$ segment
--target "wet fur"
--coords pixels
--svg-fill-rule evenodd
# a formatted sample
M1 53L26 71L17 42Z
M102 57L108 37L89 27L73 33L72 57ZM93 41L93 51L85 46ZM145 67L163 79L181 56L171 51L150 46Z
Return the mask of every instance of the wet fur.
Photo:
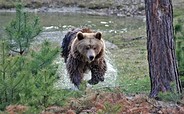
M94 61L90 62L90 63L86 61L86 56L85 58L82 54L81 55L77 49L73 49L71 53L71 44L76 36L76 34L80 31L83 33L94 33L89 29L73 29L73 30L67 33L64 38L62 44L62 52L61 54L64 59L66 63L67 70L69 74L71 82L76 86L79 88L79 86L84 76L84 72L88 71L86 70L91 70L91 78L88 82L88 83L93 85L98 84L99 81L104 81L104 76L107 69L106 61L105 61L104 57L104 53L105 49L104 49L97 55L96 56ZM104 45L103 43L102 45Z

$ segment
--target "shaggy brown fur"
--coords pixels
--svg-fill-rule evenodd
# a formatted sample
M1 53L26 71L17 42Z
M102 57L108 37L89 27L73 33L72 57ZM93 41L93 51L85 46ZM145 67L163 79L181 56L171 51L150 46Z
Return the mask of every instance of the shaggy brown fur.
M88 83L93 85L98 83L100 81L104 81L104 76L107 69L107 66L104 58L105 50L105 46L104 42L102 38L102 34L99 32L94 33L89 29L81 29L83 30L77 29L73 29L72 31L68 32L63 40L62 46L63 50L62 51L62 55L65 59L67 70L69 74L71 82L76 86L79 88L80 83L83 78L84 72L86 72L88 69L91 70L92 77L91 78L88 82Z

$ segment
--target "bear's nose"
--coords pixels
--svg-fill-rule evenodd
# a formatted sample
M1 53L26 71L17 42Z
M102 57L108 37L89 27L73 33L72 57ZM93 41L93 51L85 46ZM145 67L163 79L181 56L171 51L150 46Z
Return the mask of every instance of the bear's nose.
M94 58L94 56L89 56L90 61L92 61Z

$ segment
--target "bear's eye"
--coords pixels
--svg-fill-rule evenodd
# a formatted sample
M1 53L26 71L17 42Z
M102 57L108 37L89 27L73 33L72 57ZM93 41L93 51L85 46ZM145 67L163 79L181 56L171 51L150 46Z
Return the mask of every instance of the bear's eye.
M96 50L96 47L92 48L95 50Z
M89 50L91 48L87 47L86 46L86 50Z

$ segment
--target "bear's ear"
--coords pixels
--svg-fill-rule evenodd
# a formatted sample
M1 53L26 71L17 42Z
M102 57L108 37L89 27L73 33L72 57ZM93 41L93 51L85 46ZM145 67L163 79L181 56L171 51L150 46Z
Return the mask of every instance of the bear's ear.
M78 32L77 35L78 40L80 40L84 39L83 33L82 32Z
M100 41L102 37L102 33L101 32L97 32L95 36L95 38L99 39Z

